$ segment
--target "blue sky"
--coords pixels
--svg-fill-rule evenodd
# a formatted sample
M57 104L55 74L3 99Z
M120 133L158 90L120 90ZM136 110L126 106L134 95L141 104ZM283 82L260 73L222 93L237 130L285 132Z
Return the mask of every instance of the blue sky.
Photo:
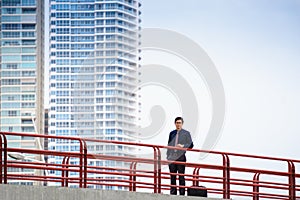
M173 30L185 35L199 44L207 53L216 65L223 82L226 98L226 118L221 138L215 146L215 150L295 158L300 158L300 153L297 149L300 138L300 127L299 123L300 115L300 20L300 0L187 0L183 1L175 0L142 0L142 28L155 27Z

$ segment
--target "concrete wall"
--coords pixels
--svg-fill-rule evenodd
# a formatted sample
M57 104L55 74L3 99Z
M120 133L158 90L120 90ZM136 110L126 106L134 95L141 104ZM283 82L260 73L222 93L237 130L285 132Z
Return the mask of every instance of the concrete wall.
M202 199L209 200L218 200L214 198L191 197L183 196L174 196L163 194L155 194L134 192L120 191L109 191L103 190L72 188L54 187L32 186L21 186L0 184L0 200L181 200L185 199L190 200L198 200Z

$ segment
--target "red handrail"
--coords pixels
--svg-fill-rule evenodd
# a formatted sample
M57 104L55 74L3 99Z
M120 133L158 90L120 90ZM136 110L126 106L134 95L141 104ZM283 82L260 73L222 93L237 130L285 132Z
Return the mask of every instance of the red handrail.
M175 162L185 164L186 168L193 172L184 174L186 181L198 186L200 181L208 184L207 189L210 195L222 195L222 197L228 199L234 197L250 197L254 200L265 199L289 199L294 200L299 198L300 188L296 180L300 181L300 174L296 172L295 163L300 164L300 160L243 154L214 151L209 151L197 149L186 149L157 145L118 141L90 139L76 137L72 137L45 135L41 135L29 133L22 133L0 132L0 140L1 144L0 149L0 184L4 184L16 181L26 181L59 184L63 187L75 186L84 188L102 186L115 186L124 188L133 191L146 191L151 190L155 193L162 193L170 188L169 180L171 172L163 171L163 167L167 166L171 162L162 159L161 152L162 149L170 149L185 150L192 153L204 153L221 156L221 164L198 163L186 162L187 163ZM25 136L37 138L48 138L66 140L79 142L80 147L79 152L61 152L48 150L21 148L14 148L8 147L8 142L6 136ZM153 158L148 158L128 156L114 156L110 155L89 153L87 147L88 142L138 147L151 148L153 151ZM272 162L276 161L287 164L287 171L282 171L258 168L248 168L232 165L230 161L232 157L264 160ZM62 157L62 163L46 163L31 161L14 161L8 159L8 154L18 152L32 155L57 156ZM88 165L88 160L95 161L114 161L123 163L123 167L101 166L92 166ZM54 171L61 175L45 175L26 173L27 169ZM262 175L269 176L283 177L287 179L287 182L280 182L273 180L264 180ZM234 173L240 173L251 176L251 180L234 176ZM208 170L216 175L213 176L201 174L199 169ZM150 169L138 169L139 164L150 167ZM70 159L77 159L78 164L70 163ZM18 169L24 170L24 172L12 172ZM179 186L185 188L187 188L191 186ZM245 187L250 188L250 190L244 189Z

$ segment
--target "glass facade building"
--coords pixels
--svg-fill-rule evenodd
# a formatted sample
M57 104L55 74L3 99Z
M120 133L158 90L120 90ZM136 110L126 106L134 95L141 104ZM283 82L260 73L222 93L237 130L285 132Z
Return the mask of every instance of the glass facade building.
M50 54L49 107L49 134L60 136L75 136L107 140L130 141L135 141L139 105L138 100L138 77L139 60L140 16L140 3L136 0L50 0ZM134 155L136 148L95 143L88 143L88 152L110 155ZM79 151L79 145L75 143L68 143L50 140L48 145L49 149L59 151ZM101 166L117 166L126 164L109 161L96 161L90 160L88 165ZM61 163L61 159L52 157L48 162ZM99 187L107 189L122 189L106 187Z
M43 1L33 0L0 0L0 25L1 29L0 42L0 75L1 79L0 90L0 131L35 133L33 132L44 133L44 69L44 29L43 25L44 23L43 12L44 8ZM30 139L18 138L10 138L10 145L21 147L31 145Z
M0 94L0 131L9 132L35 133L44 134L44 40L44 6L43 1L35 0L0 0ZM8 146L22 148L43 148L42 141L35 140L30 137L16 137L8 136ZM34 185L35 181L25 181L17 180L8 183L12 184ZM21 172L28 174L32 174L41 173L37 170L27 169ZM9 168L10 173L21 169L15 169Z

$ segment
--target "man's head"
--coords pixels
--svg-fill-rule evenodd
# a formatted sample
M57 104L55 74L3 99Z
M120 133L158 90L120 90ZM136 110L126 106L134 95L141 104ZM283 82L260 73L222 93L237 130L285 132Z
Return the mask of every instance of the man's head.
M183 129L182 128L184 121L182 117L176 117L175 120L175 125L177 130Z

